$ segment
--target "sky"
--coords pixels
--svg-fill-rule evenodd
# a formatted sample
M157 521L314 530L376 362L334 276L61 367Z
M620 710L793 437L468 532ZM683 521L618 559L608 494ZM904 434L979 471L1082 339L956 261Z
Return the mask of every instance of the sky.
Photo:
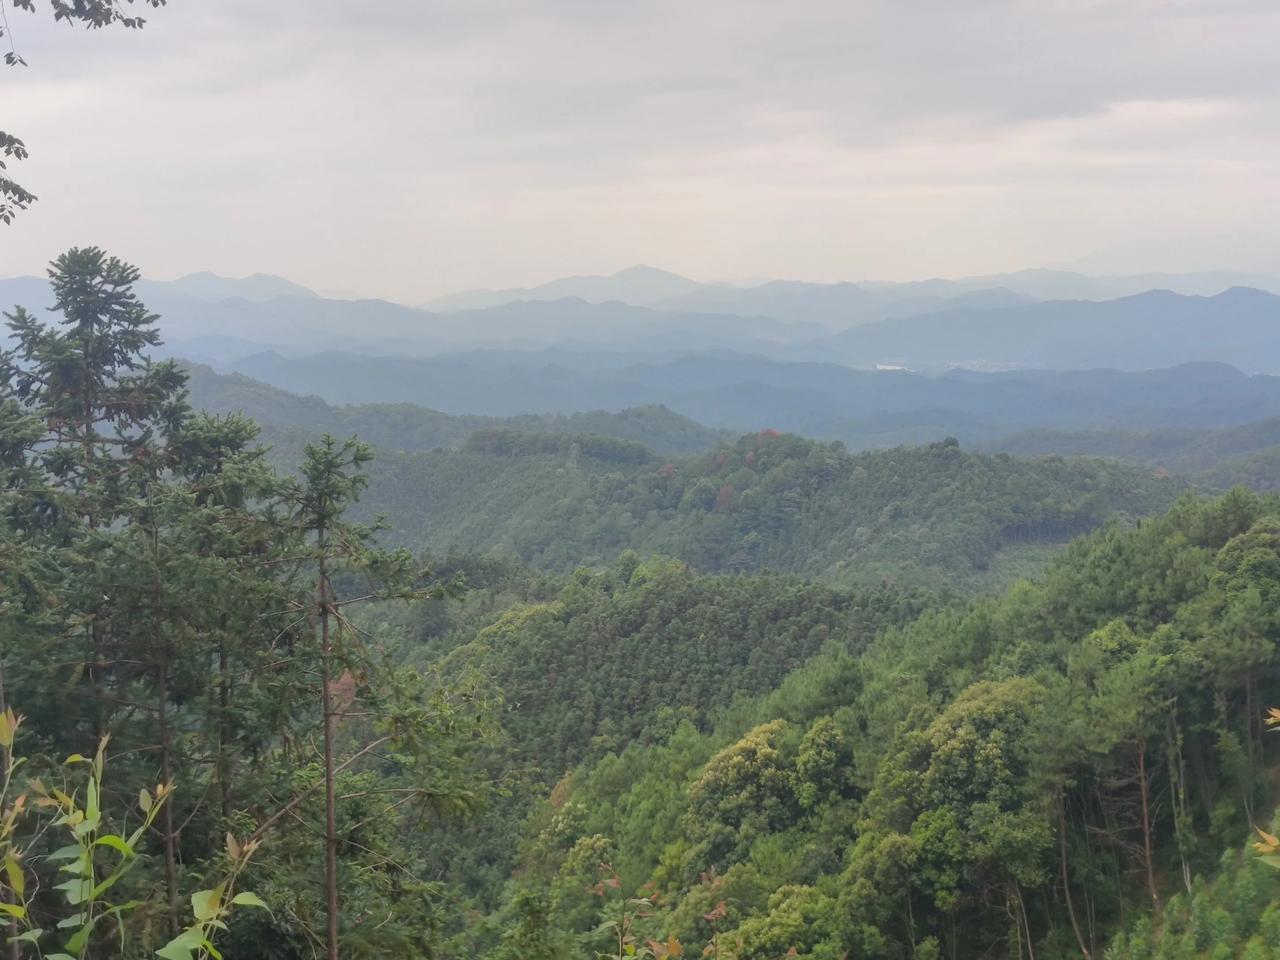
M169 0L140 31L86 31L52 23L45 0L32 15L2 0L24 68L0 68L0 128L23 138L32 156L9 171L41 200L0 233L0 275L34 273L67 246L98 243L160 280L203 269L231 276L273 272L330 294L378 296L413 303L455 289L522 285L648 263L698 278L893 279L967 275L1050 265L1104 272L1216 269L1280 272L1280 72L1275 69L1280 7L1274 0L534 0Z

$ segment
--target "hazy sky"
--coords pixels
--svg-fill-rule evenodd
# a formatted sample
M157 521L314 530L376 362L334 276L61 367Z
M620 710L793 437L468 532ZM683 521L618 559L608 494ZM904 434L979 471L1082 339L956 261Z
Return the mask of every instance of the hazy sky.
M355 292L411 301L462 287L517 285L644 262L704 278L904 279L1067 263L1114 271L1232 267L1280 272L1280 70L1280 4L1272 0L477 0L169 0L140 33L56 28L39 0L40 15L7 11L26 69L0 69L0 127L25 138L33 157L13 170L41 201L0 234L0 275L33 272L69 244L97 243L132 260L155 279L206 268L225 274L276 272L323 291Z

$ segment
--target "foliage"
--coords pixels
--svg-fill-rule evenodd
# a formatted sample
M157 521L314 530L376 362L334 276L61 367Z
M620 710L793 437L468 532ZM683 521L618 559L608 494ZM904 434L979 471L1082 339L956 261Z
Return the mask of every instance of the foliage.
M136 909L102 908L131 943L170 939L166 957L202 955L215 928L228 949L259 956L304 957L338 909L319 880L325 859L362 910L338 928L344 957L428 950L439 929L432 918L440 895L424 848L398 849L406 824L462 813L474 801L474 775L465 758L487 735L485 704L462 679L448 686L436 673L398 665L376 637L349 635L346 612L353 598L445 598L444 585L401 555L368 549L365 532L344 520L345 506L359 489L363 450L329 441L311 451L302 479L275 477L255 445L256 429L241 416L193 415L185 401L183 372L145 356L158 342L154 320L132 291L138 271L95 248L69 250L50 267L57 321L46 325L21 308L8 315L13 345L0 358L0 698L18 698L28 713L27 735L42 754L92 753L110 732L111 766L118 796L151 790L146 829L160 840L155 860L126 856ZM275 914L241 917L226 931L230 907L257 904L233 885L241 870L276 908ZM88 799L75 811L61 798L62 816L92 821ZM325 762L316 763L311 734L326 728ZM199 886L190 922L179 891ZM325 644L316 628L327 618L337 626ZM340 597L335 583L360 593ZM36 842L25 827L19 843Z
M853 455L838 447L765 431L693 459L652 460L617 444L554 437L478 436L464 450L388 458L371 476L367 501L389 516L389 538L416 549L493 551L552 571L610 563L624 549L675 556L704 572L784 571L842 583L898 582L975 589L997 574L1002 555L1042 543L1061 543L1112 518L1141 516L1166 508L1184 488L1180 483L1123 465L1084 460L1031 461L963 452L954 442Z
M855 658L829 647L793 672L777 691L724 712L713 732L678 729L666 743L635 744L558 784L549 807L532 818L519 872L565 892L590 882L589 863L571 855L586 839L606 850L628 889L651 883L655 931L687 943L716 939L741 957L942 955L978 958L996 942L1002 955L1103 955L1107 943L1144 909L1180 910L1188 897L1214 898L1199 879L1267 797L1267 758L1257 703L1280 685L1272 643L1280 597L1279 503L1238 491L1216 501L1183 500L1165 516L1128 531L1110 527L1072 545L1037 583L1020 583L999 599L937 609L884 633ZM1234 941L1211 937L1263 957L1255 931L1275 892L1258 889ZM573 897L552 898L548 923L553 938L585 934L585 918Z

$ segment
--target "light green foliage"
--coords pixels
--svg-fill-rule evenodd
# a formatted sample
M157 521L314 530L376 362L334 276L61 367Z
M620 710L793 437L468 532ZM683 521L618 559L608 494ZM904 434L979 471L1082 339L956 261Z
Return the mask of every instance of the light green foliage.
M599 760L557 788L558 808L578 811L558 834L532 833L520 858L525 877L554 871L561 886L591 883L563 856L578 836L608 835L616 868L630 886L653 883L656 930L747 957L934 956L977 957L994 942L1005 955L1069 956L1081 952L1120 957L1260 955L1276 891L1265 868L1207 885L1195 874L1214 871L1218 852L1265 801L1265 758L1261 716L1250 718L1245 705L1280 687L1270 650L1250 638L1274 635L1269 600L1278 583L1272 529L1280 504L1238 491L1214 502L1183 500L1167 515L1131 530L1107 529L1071 546L1038 582L1021 584L999 599L932 610L906 626L890 627L855 657L828 647L771 694L732 706L709 735L694 732ZM1169 921L1116 931L1153 904L1147 873ZM567 937L588 929L580 915L551 908L547 923Z
M143 841L174 792L172 783L139 790L136 810L119 813L109 808L105 779L108 738L104 737L91 759L75 753L41 777L24 775L33 765L14 751L22 721L10 708L0 714L0 745L4 768L0 791L0 910L8 919L7 938L19 953L29 945L53 960L98 956L118 943L126 946L126 920L136 912L146 913L147 902L127 895L140 889L132 875L144 861ZM221 956L211 941L237 906L266 909L266 904L252 891L234 892L235 882L259 845L256 840L241 844L228 833L224 879L213 889L191 894L194 923L178 937L155 950L155 955L175 960ZM113 832L113 821L126 819L135 811L139 818L131 832ZM42 886L58 893L56 906L39 898Z

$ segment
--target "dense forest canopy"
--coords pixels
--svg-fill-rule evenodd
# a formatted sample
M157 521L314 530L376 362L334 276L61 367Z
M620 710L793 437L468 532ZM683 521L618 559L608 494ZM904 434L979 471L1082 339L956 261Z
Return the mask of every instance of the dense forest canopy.
M1238 957L1274 957L1280 885L1245 839L1272 819L1274 759L1264 709L1280 700L1274 641L1280 628L1280 501L1241 489L1206 499L1168 469L1174 462L1203 478L1269 453L1269 425L1134 436L1030 434L1009 443L1127 458L968 452L954 440L866 453L770 430L729 439L660 407L566 416L459 417L406 406L341 407L156 357L160 339L130 266L93 248L71 250L52 265L53 322L15 308L0 368L0 745L14 791L0 783L0 901L11 945L64 956L462 957L705 956L728 958ZM371 435L383 450L332 438L333 429ZM1264 829L1261 851L1280 863L1280 846Z
M659 458L636 446L600 439L493 432L476 434L461 451L386 457L372 474L367 509L386 511L391 541L416 548L496 550L549 569L568 570L580 564L608 564L624 548L679 557L703 572L777 570L843 583L874 583L885 579L961 589L1015 575L1024 562L1033 570L1047 545L1058 544L1113 517L1137 517L1168 507L1186 486L1175 479L1156 477L1151 470L1094 460L1050 458L1036 461L966 452L953 442L853 455L839 447L768 431L744 437L698 458Z
M635 742L579 769L555 790L529 824L507 909L520 930L537 929L550 957L582 937L609 937L595 928L598 909L630 916L641 933L739 957L873 957L1014 955L1273 956L1280 910L1274 876L1238 852L1251 818L1270 808L1272 753L1256 706L1280 694L1274 649L1280 504L1238 492L1216 501L1183 500L1173 511L1130 532L1111 528L1077 542L1037 582L1020 584L999 599L946 607L884 632L866 650L835 643L790 674L777 691L734 705L709 733L687 720L660 743ZM626 907L633 892L651 905Z

